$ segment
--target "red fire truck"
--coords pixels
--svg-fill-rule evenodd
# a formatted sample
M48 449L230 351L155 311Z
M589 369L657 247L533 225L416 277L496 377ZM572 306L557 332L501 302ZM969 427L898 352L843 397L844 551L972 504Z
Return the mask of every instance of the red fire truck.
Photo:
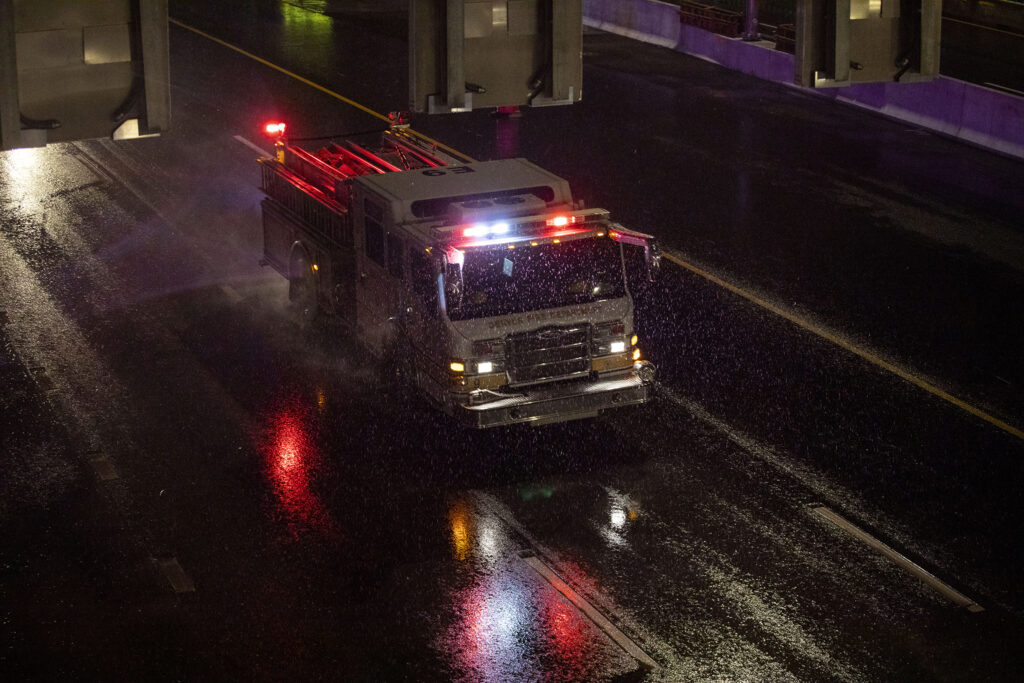
M478 428L523 423L538 425L594 416L611 408L642 404L651 398L655 367L641 357L633 321L634 305L627 285L623 245L643 251L648 279L656 272L661 257L653 237L615 224L605 210L576 207L567 182L524 159L470 162L438 149L399 125L361 144L348 137L310 151L288 143L280 126L273 157L262 158L264 261L288 279L290 301L303 321L324 314L339 315L390 378L402 382L461 423Z

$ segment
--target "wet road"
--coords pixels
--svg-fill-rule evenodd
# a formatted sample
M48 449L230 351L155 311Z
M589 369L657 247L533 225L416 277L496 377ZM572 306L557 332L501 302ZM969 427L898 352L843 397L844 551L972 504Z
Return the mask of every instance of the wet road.
M0 670L16 678L448 680L1014 680L1022 662L1021 501L1022 259L1020 164L614 36L587 34L584 103L499 120L485 113L414 121L415 127L478 159L522 155L569 178L589 206L605 206L626 225L658 234L671 252L662 280L639 297L645 349L661 369L660 400L642 410L540 430L457 432L422 405L380 395L355 343L329 324L304 333L289 322L285 281L261 267L255 130L279 114L310 137L377 127L377 119L177 24L171 28L174 129L163 137L120 145L100 140L0 155L0 366L4 475L0 482ZM172 16L382 112L404 103L402 23L386 12L332 19L261 2L229 23L200 6L172 6ZM822 516L822 506L841 514L958 591L964 606Z

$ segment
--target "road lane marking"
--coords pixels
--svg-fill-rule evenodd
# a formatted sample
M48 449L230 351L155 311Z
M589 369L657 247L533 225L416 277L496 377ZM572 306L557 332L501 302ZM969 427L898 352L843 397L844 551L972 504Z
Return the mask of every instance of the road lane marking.
M174 591L179 594L195 592L195 585L185 572L178 561L175 557L156 558L157 564Z
M765 300L750 292L690 263L669 251L664 251L664 257L682 267L772 313L894 375L986 422L1024 441L1024 431L1005 422L974 406L946 392L932 384L886 361L874 354L844 339L822 327L800 317L795 314Z
M40 390L45 393L52 393L56 390L56 386L52 378L47 373L45 367L30 367L30 373L33 379Z
M173 18L169 17L168 22L214 42L301 82L367 114L390 124L391 121L389 117L299 75L234 45ZM473 163L474 159L409 127L408 132L431 144L436 146L456 156L464 158L468 163Z
M994 426L1024 441L1024 430L1015 427L913 375L826 330L783 309L686 261L673 253L665 250L664 255L667 259L771 312L893 374L927 392ZM391 123L388 117L273 63L220 39L173 18L169 18L169 22L210 40L288 76L377 118ZM424 140L454 155L466 158L471 163L476 160L456 150L409 128L409 131Z
M562 563L557 553L546 547L527 530L515 517L510 509L493 496L482 491L471 491L474 500L483 510L496 517L522 537L532 550L519 555L523 560L525 554L541 555L557 565ZM672 649L649 634L626 613L622 612L613 601L595 589L590 591L589 598L600 606L604 614L611 614L619 624L623 624L634 633L644 633L644 641L649 649L653 649L661 654L663 659L671 661L673 657ZM654 662L654 669L662 670L658 664Z
M234 139L249 147L262 157L270 157L271 153L267 151L240 135L234 135Z
M885 556L909 573L926 583L949 600L959 607L963 607L972 612L981 612L985 609L974 601L953 588L926 570L876 538L858 527L827 507L819 505L811 505L810 510L823 519L840 528Z
M221 285L220 289L224 295L228 298L231 304L237 304L245 298L231 285Z
M984 82L983 85L992 88L1004 91L1019 96L1024 96L1024 91L1017 90L1013 88L995 83L991 82Z
M89 461L98 477L102 481L109 481L119 479L119 474L109 459L105 454L90 454Z
M655 671L660 669L659 665L627 636L605 617L532 552L527 552L520 555L521 559L538 573L553 587L575 606L622 649L636 660L646 670Z
M1010 31L976 23L969 21L943 16L942 21L962 24L968 26L993 32L1005 34L1017 38L1024 38L1024 36L1019 32Z

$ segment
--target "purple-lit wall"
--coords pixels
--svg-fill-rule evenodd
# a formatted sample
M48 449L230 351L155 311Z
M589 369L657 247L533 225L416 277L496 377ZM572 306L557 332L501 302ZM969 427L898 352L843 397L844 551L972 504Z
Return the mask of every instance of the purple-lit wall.
M1024 99L984 87L945 77L926 83L893 83L859 84L842 88L822 88L810 92L913 124L1009 155L1024 159ZM679 6L655 0L583 0L584 23L588 26L667 47L720 64L726 67L779 83L794 85L794 55L774 50L767 44L750 43L722 36L679 23Z

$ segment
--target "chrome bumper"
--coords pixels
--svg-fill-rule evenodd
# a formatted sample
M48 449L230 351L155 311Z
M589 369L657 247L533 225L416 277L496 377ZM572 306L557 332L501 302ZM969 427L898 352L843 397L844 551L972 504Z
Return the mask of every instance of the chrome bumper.
M513 395L487 394L474 396L469 404L452 405L452 414L461 423L469 427L482 428L528 423L535 426L596 416L604 410L645 403L651 398L653 391L653 365L644 362L642 374L636 370L610 379L584 380L538 386Z

